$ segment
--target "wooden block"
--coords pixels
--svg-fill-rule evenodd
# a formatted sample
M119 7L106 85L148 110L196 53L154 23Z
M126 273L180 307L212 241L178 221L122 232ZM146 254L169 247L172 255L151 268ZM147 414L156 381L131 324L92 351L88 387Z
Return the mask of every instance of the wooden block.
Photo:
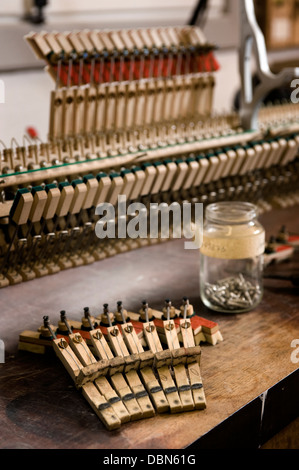
M73 48L79 55L83 53L85 50L83 43L80 41L79 34L76 32L72 32L67 35L67 39L69 40L73 47Z
M198 345L194 345L196 346L186 348L185 350L186 352L186 362L187 364L197 362L200 366L201 356L201 347Z
M15 285L21 283L23 280L22 275L17 272L14 270L10 270L6 273L6 277L11 285Z
M54 32L46 32L44 35L44 39L46 40L50 47L52 52L57 55L60 55L62 51L62 49L59 43L56 38L56 36Z
M66 35L65 33L57 32L56 32L55 36L57 40L64 52L64 53L68 55L69 54L73 51L73 46L69 39Z
M53 139L61 138L64 133L64 112L65 108L64 103L65 103L64 98L64 89L58 89L51 91L50 113L49 126L49 136Z
M39 222L41 219L44 211L48 196L47 195L46 191L44 190L40 187L35 187L32 189L33 201L29 216L29 220L33 223Z
M111 53L114 51L114 45L111 39L110 38L110 34L109 36L108 31L100 31L99 34L100 39L107 51Z
M189 169L185 180L183 185L183 189L190 189L192 186L195 179L198 174L199 168L199 163L196 161L190 161L189 164Z
M130 201L130 196L134 185L135 183L135 175L131 172L128 169L127 173L125 170L122 174L123 178L123 186L121 191L121 195L125 195L128 201L129 199Z
M97 87L93 85L85 86L85 91L84 102L85 100L84 109L84 116L83 120L84 132L87 134L94 132L96 127L96 118L97 96Z
M109 360L110 367L108 373L108 375L112 377L115 373L119 373L124 371L125 365L125 361L123 357L113 357L113 358Z
M297 142L293 139L290 139L287 144L287 148L281 159L280 164L282 165L286 165L290 162L294 160L298 153L298 146Z
M158 413L163 413L169 411L169 404L166 398L162 388L156 378L151 368L144 368L140 370L140 375L145 387L148 392L149 396L150 396L155 408Z
M174 382L172 377L168 366L164 366L157 369L157 372L159 376L160 382L164 391L167 400L169 404L171 414L178 413L182 411L182 405L177 388Z
M60 182L59 187L61 194L57 208L56 213L57 216L62 217L66 216L68 214L72 201L74 194L74 188L68 183L61 183Z
M47 194L47 199L45 205L43 215L44 220L48 220L52 219L55 215L61 194L59 188L57 188L55 184L49 184L48 186L47 184L45 189Z
M145 178L143 187L141 191L140 196L151 194L151 188L155 179L157 172L157 171L154 165L149 164L145 166L144 170L145 174Z
M209 164L209 167L204 177L203 182L205 184L209 183L214 180L214 177L218 167L219 163L219 158L216 156L210 156L208 160Z
M177 334L176 326L173 319L168 321L163 321L163 325L167 343L169 350L179 349L181 347L180 346Z
M106 91L105 116L105 130L106 132L113 131L115 128L116 119L117 99L117 91L116 87L114 83L109 84L111 85L107 85Z
M155 360L154 365L157 369L166 365L169 366L172 364L172 355L170 350L163 350L155 353Z
M76 87L72 87L66 86L68 87L63 88L62 100L63 116L61 132L60 137L66 138L73 135L74 120L75 108L75 99Z
M77 333L73 333L68 336L71 348L84 366L88 366L97 362L95 358L88 347L88 346L82 336L78 331Z
M180 190L182 186L188 172L188 164L185 162L179 162L177 165L177 172L176 172L174 180L172 184L172 191L176 191Z
M148 346L151 351L155 354L159 352L163 351L163 349L158 335L157 330L153 322L148 322L150 323L144 323L143 328L144 335Z
M227 159L227 163L224 169L223 174L223 178L230 176L236 160L237 156L236 152L233 150L229 149L226 153Z
M50 47L43 37L43 34L37 33L29 33L29 34L25 36L25 38L32 48L36 55L38 59L44 60L52 51Z
M187 349L183 348L177 348L171 350L172 362L170 363L174 366L178 364L186 364L187 360Z
M102 175L98 180L98 188L93 204L96 207L101 203L107 202L107 196L111 186L111 179L107 176Z
M76 214L80 212L81 209L87 193L87 188L85 184L85 183L80 180L76 180L72 182L73 189L74 187L74 192L72 200L69 208L69 212L72 214Z
M167 167L163 164L157 164L156 167L157 172L156 177L154 181L153 185L151 189L151 194L153 194L154 195L159 193L160 192L165 180L167 173Z
M197 325L201 325L203 330L204 334L213 334L219 331L219 326L217 323L195 315L191 320L191 323L194 329Z
M18 190L16 195L12 206L10 212L10 219L17 225L22 225L27 223L33 202L33 198L32 194L26 188Z
M122 401L113 389L105 377L100 377L94 381L97 388L100 392L111 405L114 411L122 423L128 422L131 418L130 414L125 406Z
M214 347L218 342L222 342L223 340L222 334L219 330L211 335L207 333L205 333L206 342L207 342L213 345Z
M131 370L125 374L125 376L136 399L141 409L143 414L143 418L147 418L151 417L155 415L155 411L150 400L148 393L144 387L136 371Z
M111 405L103 396L98 390L94 384L90 382L86 384L82 387L82 391L83 395L91 406L94 411L108 430L112 430L119 429L121 425L121 421L113 409Z
M111 31L110 30L110 35L109 33L110 38L114 45L115 49L116 49L120 52L122 52L125 46L125 45L122 41L121 37L119 34L119 32Z
M216 180L223 178L224 176L225 169L228 162L228 158L226 154L225 153L221 153L219 154L218 155L219 163L218 167L215 172L214 177L215 181Z
M130 354L132 355L125 356L124 359L125 364L124 367L124 371L127 372L131 370L138 370L140 367L140 361L139 354Z
M19 341L18 344L18 350L31 352L32 353L41 354L45 354L47 348L46 347L46 346L31 343L27 342Z
M280 151L278 142L274 141L270 142L271 150L270 152L267 160L265 164L265 168L270 168L274 163L278 154Z
M99 31L93 30L89 32L89 38L95 48L98 52L102 52L105 46L104 45L103 41L101 40L101 36Z
M90 341L94 349L95 353L99 358L104 359L110 360L114 357L110 348L109 347L104 335L103 334L100 329L96 329L89 332L90 336Z
M209 162L207 158L200 158L198 164L199 162L199 169L195 179L193 183L193 187L198 187L203 181L206 173L209 167Z
M201 343L205 343L206 341L206 339L204 334L201 330L200 332L194 335L194 339L196 347L197 346L201 344Z
M139 419L143 418L143 414L141 409L131 389L128 385L122 374L116 374L111 377L111 382L120 398L127 409L131 417L131 421L139 420ZM136 371L135 372L137 375Z
M99 85L97 89L96 101L95 118L95 124L94 124L96 132L103 132L105 128L106 110L107 94L107 90L103 85Z
M85 366L81 369L75 382L78 388L82 387L85 383L95 380L99 377L107 375L110 369L110 365L109 361L105 360L102 360L95 363Z
M194 409L195 405L193 400L191 388L190 383L188 379L186 368L182 363L173 367L173 369L175 376L176 383L181 401L183 409L183 411L189 411Z
M155 359L155 356L153 352L151 351L145 351L141 353L139 353L140 365L139 367L141 368L146 367L152 367L154 363Z
M134 200L138 198L142 189L144 183L145 177L145 173L144 171L140 169L141 170L134 171L135 179L135 183L132 189L131 195L130 196L131 200Z
M112 180L111 185L109 193L107 197L107 202L108 202L114 206L117 204L118 198L118 197L121 193L123 186L123 178L120 176L116 176L112 178Z
M180 330L182 338L182 341L185 348L191 347L195 345L194 337L190 319L181 319L179 320L180 326Z
M195 408L200 410L206 408L206 401L201 375L199 364L195 362L195 363L188 364L188 370L189 376L192 392Z
M0 274L0 288L7 287L9 284L10 283L8 278Z
M115 356L126 357L124 356L129 356L129 352L125 344L124 340L118 327L117 326L107 327L107 332L109 343L115 355Z
M79 86L75 88L74 93L74 103L73 114L72 131L71 135L72 135L76 136L81 134L84 132L84 128L85 104L85 98L86 94L85 90L86 86L85 85L83 86Z
M126 345L128 349L131 354L137 354L145 352L140 342L136 332L131 322L127 322L129 323L123 324L121 326L122 334Z
M56 354L63 364L73 380L76 383L81 369L84 368L82 364L74 353L72 349L69 345L65 339L61 338L59 339L54 339L52 342L54 350Z
M236 153L237 157L231 171L231 175L233 176L237 175L241 172L241 168L242 168L244 163L246 159L246 153L244 149L244 148L241 147L236 149Z

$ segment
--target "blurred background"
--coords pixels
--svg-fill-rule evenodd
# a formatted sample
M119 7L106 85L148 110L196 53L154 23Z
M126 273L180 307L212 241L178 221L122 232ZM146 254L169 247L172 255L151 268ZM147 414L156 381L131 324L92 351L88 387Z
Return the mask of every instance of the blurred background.
M54 88L54 84L44 69L45 64L36 59L23 37L31 31L65 31L85 29L121 29L152 26L173 26L194 23L202 27L208 41L218 45L216 55L221 68L216 77L217 81L214 104L214 109L218 113L230 110L233 106L240 86L238 64L239 33L241 25L239 10L239 0L113 0L106 1L97 0L1 0L0 5L0 91L0 139L8 145L14 136L18 142L22 140L26 127L31 126L35 127L41 139L46 140L49 117L50 91ZM269 60L274 72L286 65L298 65L299 31L299 0L256 0L255 5L259 23L265 35L269 54Z

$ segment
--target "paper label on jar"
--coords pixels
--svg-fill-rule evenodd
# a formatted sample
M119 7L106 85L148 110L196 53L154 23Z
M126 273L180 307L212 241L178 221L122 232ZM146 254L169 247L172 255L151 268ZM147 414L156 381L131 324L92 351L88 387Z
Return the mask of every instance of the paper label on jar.
M242 237L222 237L217 238L204 235L203 239L203 243L200 251L203 255L214 258L227 259L247 259L256 257L262 255L265 250L265 232L261 232L260 234L254 236Z

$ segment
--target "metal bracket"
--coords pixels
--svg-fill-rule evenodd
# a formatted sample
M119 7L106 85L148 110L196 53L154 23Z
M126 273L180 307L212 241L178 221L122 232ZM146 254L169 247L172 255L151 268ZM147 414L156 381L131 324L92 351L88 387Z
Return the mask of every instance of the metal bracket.
M299 77L299 68L287 68L283 70L278 74L273 74L270 69L268 61L266 45L264 36L257 22L255 12L253 0L241 0L241 41L239 57L239 64L241 79L241 95L240 112L241 124L244 130L258 130L259 126L258 121L258 112L263 100L269 92L286 84L291 82L295 77ZM254 53L257 67L256 73L260 83L253 91L251 61Z

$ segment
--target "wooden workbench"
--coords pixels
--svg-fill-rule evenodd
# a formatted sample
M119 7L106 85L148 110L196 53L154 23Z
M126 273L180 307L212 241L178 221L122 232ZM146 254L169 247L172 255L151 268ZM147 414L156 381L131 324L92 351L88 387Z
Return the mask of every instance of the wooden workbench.
M168 449L235 448L239 447L258 448L281 429L299 416L299 368L291 360L291 342L299 337L299 291L286 282L266 280L263 303L253 312L242 315L221 315L208 311L199 301L199 257L196 251L184 251L183 242L179 240L145 248L102 261L89 266L67 271L41 279L0 290L0 336L6 345L6 362L0 368L0 448L51 449ZM165 414L149 419L123 425L119 431L110 432L105 429L85 400L74 387L67 373L53 354L41 356L17 350L19 333L25 329L35 329L41 324L43 315L49 315L53 323L58 319L60 310L65 309L69 318L80 319L86 305L96 315L102 312L102 306L106 301L114 308L117 300L122 300L127 308L137 311L143 299L147 299L151 306L161 309L166 297L179 307L183 296L188 296L200 315L219 323L225 341L214 347L207 345L202 346L202 373L207 403L207 410L174 415ZM267 236L275 234L284 223L291 230L299 232L299 207L267 213L261 219L267 230ZM292 262L273 268L277 271L299 271L299 254Z

